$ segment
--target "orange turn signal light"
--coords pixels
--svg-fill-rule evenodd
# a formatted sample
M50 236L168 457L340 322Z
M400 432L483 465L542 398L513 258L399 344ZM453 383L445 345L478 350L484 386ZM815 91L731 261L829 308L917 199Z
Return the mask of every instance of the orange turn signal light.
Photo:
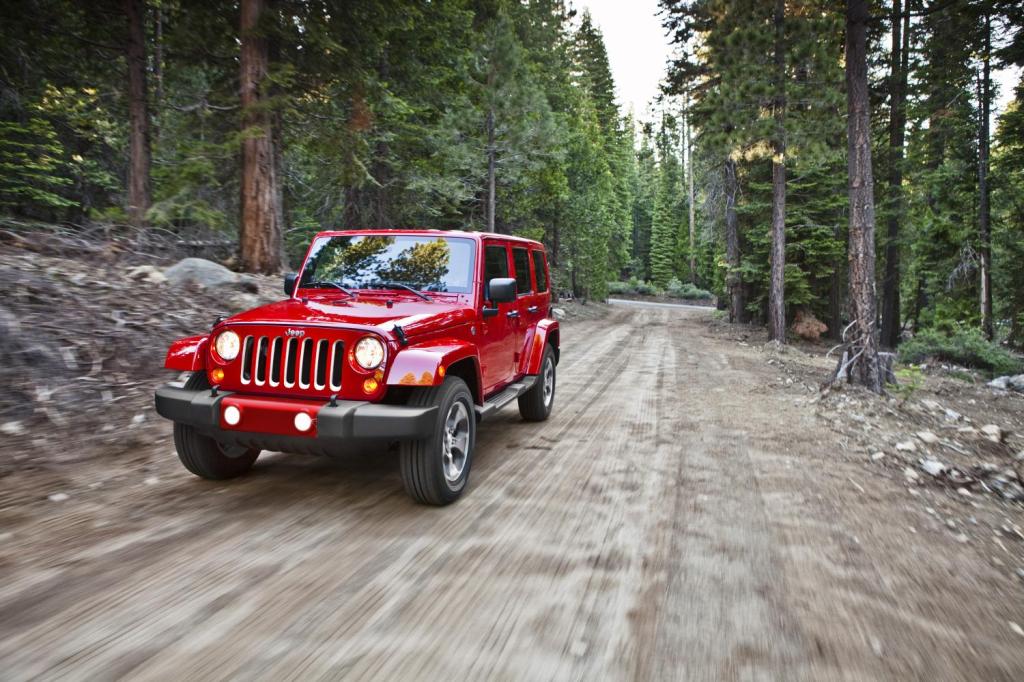
M223 381L225 374L224 370L220 368L214 368L211 373L211 378L215 384L219 384Z
M377 390L379 384L375 378L369 378L364 381L363 385L363 389L365 393L371 393Z

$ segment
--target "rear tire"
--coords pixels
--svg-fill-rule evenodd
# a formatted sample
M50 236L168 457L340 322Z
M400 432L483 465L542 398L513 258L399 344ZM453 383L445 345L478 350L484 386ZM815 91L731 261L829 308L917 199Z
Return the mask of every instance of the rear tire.
M555 369L556 365L554 351L550 345L546 345L545 352L541 363L540 372L533 387L518 398L518 403L521 415L525 421L545 421L550 414L554 403L556 376Z
M176 450L181 463L192 473L205 479L220 480L234 478L249 472L260 453L260 449L248 449L238 446L226 446L213 439L198 432L194 427L174 422L173 432ZM189 390L210 389L209 384L203 371L199 371L192 374L185 386Z
M438 406L433 434L426 438L400 442L401 474L405 490L417 502L428 505L443 506L451 503L460 497L468 482L475 442L476 417L471 393L463 380L450 375L442 385L414 391L409 400L408 405L421 407Z

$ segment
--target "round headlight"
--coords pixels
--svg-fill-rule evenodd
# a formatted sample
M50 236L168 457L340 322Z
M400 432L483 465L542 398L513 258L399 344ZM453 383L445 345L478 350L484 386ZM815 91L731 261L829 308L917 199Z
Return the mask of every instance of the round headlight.
M384 347L380 340L375 337L368 336L361 339L356 345L354 354L357 362L363 369L371 370L380 366L384 359L385 353Z
M229 330L221 333L217 336L215 343L215 349L219 357L226 361L230 361L234 359L238 356L240 348L240 340L238 335L234 332Z

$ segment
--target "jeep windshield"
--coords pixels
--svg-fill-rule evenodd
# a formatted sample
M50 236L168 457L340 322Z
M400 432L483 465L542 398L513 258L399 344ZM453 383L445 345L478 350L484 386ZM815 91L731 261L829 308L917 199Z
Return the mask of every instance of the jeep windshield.
M471 293L474 268L475 244L472 239L411 235L350 235L318 238L314 243L300 279L300 287L311 288L330 283L346 289L399 289L406 287L419 291L458 293Z

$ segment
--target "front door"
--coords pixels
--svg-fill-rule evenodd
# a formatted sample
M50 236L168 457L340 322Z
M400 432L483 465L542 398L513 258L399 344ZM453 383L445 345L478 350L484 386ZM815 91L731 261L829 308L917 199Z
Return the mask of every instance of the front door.
M518 314L515 318L516 354L515 360L517 369L520 363L520 354L525 352L534 332L539 308L536 301L537 297L531 273L531 258L527 247L512 246L512 258L517 286L517 294L516 309Z
M514 355L518 349L515 345L516 341L516 320L517 302L497 304L497 314L487 317L480 311L480 325L479 343L481 366L485 395L511 381L514 371ZM505 243L487 241L484 246L484 294L481 307L492 307L489 297L488 284L492 278L504 278L510 276L508 248Z

